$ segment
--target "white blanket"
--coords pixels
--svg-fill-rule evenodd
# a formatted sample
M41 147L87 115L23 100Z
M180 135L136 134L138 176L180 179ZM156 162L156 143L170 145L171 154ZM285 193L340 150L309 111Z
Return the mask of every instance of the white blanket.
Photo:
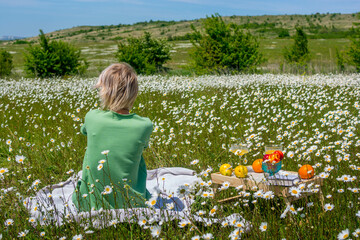
M195 215L190 215L190 208L193 201L190 197L179 197L176 192L179 186L186 184L192 185L202 181L193 170L177 167L172 168L160 168L152 170L148 170L146 187L153 196L158 196L156 205L152 208L117 209L93 211L89 212L78 212L71 199L72 194L78 180L83 175L81 171L71 177L65 181L51 186L47 186L37 192L36 197L27 198L25 203L32 217L36 219L43 225L54 224L60 226L65 222L74 221L91 220L85 223L90 224L97 228L101 228L113 225L118 222L128 222L139 221L139 219L147 219L148 223L166 221L177 219L184 219L189 221L218 222L226 219L208 219ZM229 219L236 219L245 223L244 219L238 214L232 214ZM175 208L172 210L166 210L166 203L175 203ZM158 195L165 193L167 195L172 194L173 198L163 198Z

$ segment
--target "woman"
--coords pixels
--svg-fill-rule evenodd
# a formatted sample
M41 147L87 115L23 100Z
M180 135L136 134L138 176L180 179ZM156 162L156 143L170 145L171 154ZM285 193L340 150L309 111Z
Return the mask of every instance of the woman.
M148 146L149 139L153 128L152 122L148 118L142 117L134 113L129 113L137 96L138 90L138 85L136 73L131 66L125 63L117 63L109 66L100 74L98 82L94 87L100 89L99 95L102 103L103 110L91 110L86 114L84 123L81 127L81 133L87 136L87 147L82 168L82 177L78 182L71 199L79 211L84 211L97 210L101 208L109 209L141 207L145 207L145 201L150 198L150 194L146 188L146 182L147 172L145 162L141 152Z

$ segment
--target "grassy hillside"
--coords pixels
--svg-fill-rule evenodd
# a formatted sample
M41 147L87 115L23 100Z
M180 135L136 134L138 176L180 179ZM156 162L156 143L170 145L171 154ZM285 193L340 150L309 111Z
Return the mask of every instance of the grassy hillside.
M303 27L309 38L309 45L313 58L311 65L313 72L336 72L336 64L335 53L336 49L345 50L349 44L349 37L355 36L354 29L359 21L359 13L349 14L340 14L334 13L320 14L308 15L274 15L252 16L224 16L225 21L240 24L245 31L249 31L259 38L262 52L268 60L261 68L267 72L279 72L282 61L282 49L286 46L290 46L293 40L291 38L295 31L295 26L299 25ZM141 22L130 25L88 26L80 26L48 33L46 35L52 39L59 39L70 42L82 49L82 53L90 63L89 76L97 75L101 70L111 62L117 61L114 56L117 49L117 42L130 36L141 36L146 30L156 37L167 39L173 45L172 60L165 65L175 71L187 71L189 60L188 50L192 47L187 37L192 31L190 27L192 23L199 30L201 23L201 19L185 21L157 21ZM38 36L16 41L8 41L0 43L0 48L5 48L13 54L16 74L23 75L23 54L28 42L37 42Z

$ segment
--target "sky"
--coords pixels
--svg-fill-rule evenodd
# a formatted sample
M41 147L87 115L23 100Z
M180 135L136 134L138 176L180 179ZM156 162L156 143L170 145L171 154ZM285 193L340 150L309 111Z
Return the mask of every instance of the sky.
M85 25L105 25L130 24L138 22L153 20L189 20L202 18L218 12L221 16L241 15L243 16L266 15L303 14L322 13L354 13L360 11L360 0L0 0L0 36L16 36L29 37L38 35L40 28L46 33L62 29Z

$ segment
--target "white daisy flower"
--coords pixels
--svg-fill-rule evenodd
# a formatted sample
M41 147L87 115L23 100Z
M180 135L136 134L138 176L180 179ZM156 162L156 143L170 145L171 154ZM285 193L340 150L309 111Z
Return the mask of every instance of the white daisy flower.
M267 222L262 222L259 228L262 232L266 231L267 229Z
M349 237L349 229L346 229L344 230L338 234L337 238L340 240L341 240L345 239Z

